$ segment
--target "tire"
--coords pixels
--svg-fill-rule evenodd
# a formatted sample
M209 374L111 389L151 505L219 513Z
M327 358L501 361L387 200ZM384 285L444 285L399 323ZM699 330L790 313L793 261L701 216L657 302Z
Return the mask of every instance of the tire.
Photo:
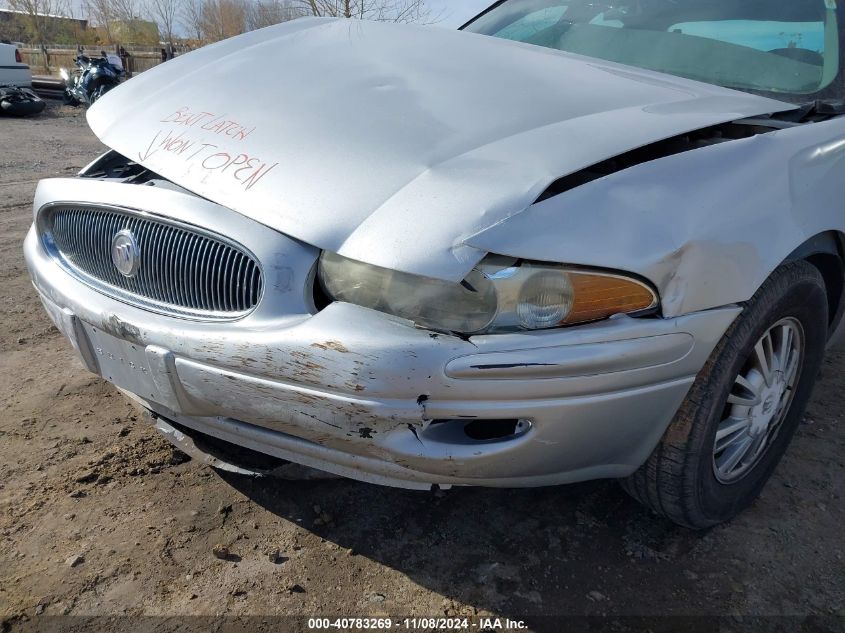
M826 346L828 327L828 304L824 280L816 268L804 260L780 266L764 283L726 333L698 375L685 400L660 442L644 465L620 484L630 495L657 513L680 525L695 529L704 529L732 519L753 503L776 468L800 422L818 375ZM754 428L758 438L772 428L773 435L759 442L762 453L747 456L748 463L738 465L732 474L718 466L727 464L726 452L716 453L717 430L722 435L728 432L731 420L742 419L734 413L747 410L759 426ZM779 344L785 339L791 342L798 335L802 336L803 350L792 353L791 343L787 343L784 367L791 368L778 374L773 356L770 365L771 381L763 381L757 349L782 349ZM768 382L784 384L792 374L792 389L785 386L755 407L738 408L738 403L752 398L755 391L765 395ZM738 377L754 376L755 370L760 376L760 384L753 390L746 390ZM730 440L735 436L720 437L720 443L753 441L752 432L747 432L748 439ZM776 417L766 424L763 412ZM793 334L789 336L784 327L793 328ZM768 348L765 344L766 336L772 345Z
M14 99L16 100L6 99L0 100L0 111L4 115L9 116L20 117L29 116L41 113L47 105L41 100L30 99L26 99Z
M103 84L97 88L95 92L91 96L91 105L92 105L110 90L114 86Z

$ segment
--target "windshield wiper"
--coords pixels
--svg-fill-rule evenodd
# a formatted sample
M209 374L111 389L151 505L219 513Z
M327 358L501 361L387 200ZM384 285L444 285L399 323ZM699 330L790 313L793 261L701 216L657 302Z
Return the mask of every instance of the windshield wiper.
M845 115L845 99L818 99L813 101L800 104L797 109L775 115L779 120L793 121L799 123L816 121L838 116Z

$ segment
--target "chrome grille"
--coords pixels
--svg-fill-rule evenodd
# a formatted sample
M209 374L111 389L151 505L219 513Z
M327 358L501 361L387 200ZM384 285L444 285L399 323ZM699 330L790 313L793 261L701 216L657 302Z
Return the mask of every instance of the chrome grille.
M204 318L234 318L244 315L256 306L261 295L263 282L260 267L254 257L222 236L216 236L191 226L163 220L147 215L106 208L70 206L48 208L42 214L42 235L46 246L65 268L82 280L119 299L161 312ZM122 230L131 230L137 243L140 256L140 267L133 277L124 277L112 263L111 248L113 237Z

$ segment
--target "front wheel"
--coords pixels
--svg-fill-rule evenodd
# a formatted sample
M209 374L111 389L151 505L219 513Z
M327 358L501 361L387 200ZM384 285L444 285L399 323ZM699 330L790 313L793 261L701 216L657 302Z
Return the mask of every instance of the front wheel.
M822 360L827 339L828 305L824 281L817 268L801 260L779 267L765 282L727 332L696 379L681 408L647 462L622 484L626 491L642 503L675 522L691 528L705 528L729 520L748 507L756 499L784 453L808 403Z
M104 95L113 87L112 85L102 84L95 90L91 96L91 106Z

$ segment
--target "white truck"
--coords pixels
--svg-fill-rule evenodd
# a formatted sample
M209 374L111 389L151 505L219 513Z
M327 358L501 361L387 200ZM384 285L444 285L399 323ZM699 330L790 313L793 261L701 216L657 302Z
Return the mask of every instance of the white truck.
M28 65L23 63L20 52L17 46L13 44L0 42L0 86L13 86L30 88L32 85L32 74Z

